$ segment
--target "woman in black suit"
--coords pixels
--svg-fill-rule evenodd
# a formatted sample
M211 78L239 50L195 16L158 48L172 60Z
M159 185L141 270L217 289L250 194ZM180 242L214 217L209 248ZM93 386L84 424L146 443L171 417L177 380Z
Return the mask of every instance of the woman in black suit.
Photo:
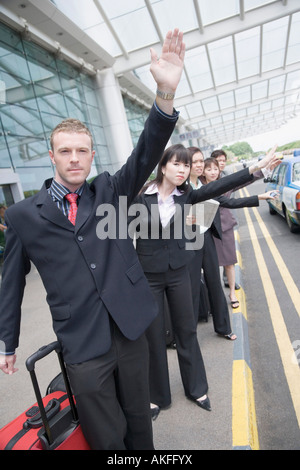
M211 409L207 394L208 386L204 364L197 338L188 265L194 255L193 243L190 243L192 233L187 233L185 222L190 205L220 195L239 184L251 181L255 167L250 167L193 191L188 181L191 165L190 152L180 144L172 146L165 151L159 164L155 180L145 186L136 201L136 207L140 208L139 223L136 227L136 248L138 256L159 308L159 314L147 330L150 354L150 395L153 409L152 415L155 419L161 409L170 406L171 399L165 338L164 315L164 294L167 296L176 343L179 366L183 385L186 397L192 400L199 406L207 410ZM262 159L259 163L262 168L269 162Z
M220 205L210 228L205 232L203 248L196 251L196 255L189 265L190 274L192 279L192 293L194 301L195 318L197 323L198 316L201 316L200 289L201 269L203 269L204 278L207 288L214 328L216 333L230 340L234 340L238 337L231 331L231 326L228 305L223 289L220 278L218 256L215 244L215 240L222 242L222 228L220 215L222 210L229 208L233 209L258 206L259 200L274 199L271 195L271 191L262 194L248 197L238 198L231 198L227 195L223 195L216 198ZM202 173L199 177L199 184L205 185L217 180L221 177L218 162L215 158L207 158L204 162Z

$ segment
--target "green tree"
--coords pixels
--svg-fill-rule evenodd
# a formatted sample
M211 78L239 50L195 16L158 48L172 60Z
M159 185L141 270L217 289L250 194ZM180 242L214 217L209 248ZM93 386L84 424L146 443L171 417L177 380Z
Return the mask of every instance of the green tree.
M237 156L239 156L247 154L252 154L253 152L253 150L251 146L246 142L237 142L227 147L227 149L234 153Z

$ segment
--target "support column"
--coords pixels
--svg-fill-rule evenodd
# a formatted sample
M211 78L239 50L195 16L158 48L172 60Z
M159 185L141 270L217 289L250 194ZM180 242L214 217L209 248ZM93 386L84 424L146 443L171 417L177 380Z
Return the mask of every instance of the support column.
M114 172L118 170L125 162L133 149L133 146L122 96L119 85L112 68L97 72L96 81L98 87L99 107L102 118L102 122L111 159Z

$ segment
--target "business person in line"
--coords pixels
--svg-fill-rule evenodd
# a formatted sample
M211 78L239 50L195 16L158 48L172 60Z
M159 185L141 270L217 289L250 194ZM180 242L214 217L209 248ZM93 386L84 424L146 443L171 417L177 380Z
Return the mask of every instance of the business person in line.
M228 306L224 293L220 278L219 267L219 262L215 242L217 237L221 244L223 235L220 216L221 210L226 208L238 208L258 206L260 200L274 199L270 192L255 196L240 198L231 198L224 195L215 198L220 205L210 228L205 232L203 249L199 251L197 261L203 269L204 277L206 283L215 332L231 340L235 340L236 336L231 329L230 318ZM204 161L203 173L200 177L201 182L205 185L220 179L220 170L217 160L213 158L209 158ZM198 289L200 289L200 277L198 283ZM274 155L273 151L270 155ZM192 266L194 261L192 260Z
M160 57L151 49L151 71L157 85L157 95L136 148L122 168L114 175L105 172L97 176L90 186L86 181L94 156L92 137L88 129L77 120L66 119L52 131L50 157L55 169L54 179L47 180L39 193L10 207L6 212L7 239L0 297L0 343L3 349L0 358L0 369L8 375L17 371L15 364L20 329L21 307L26 276L33 262L40 274L47 292L47 300L52 317L54 330L61 345L76 400L80 422L85 436L92 449L153 449L153 442L148 379L148 347L144 333L156 316L157 308L130 238L125 239L110 237L99 239L96 228L101 218L98 211L103 206L111 205L119 218L119 198L125 196L130 204L156 166L174 129L179 114L173 108L174 95L182 73L185 50L182 33L176 29L166 35Z
M188 266L194 256L194 249L186 249L191 247L192 234L186 232L186 212L185 207L220 195L234 187L252 180L252 174L257 168L253 166L192 191L189 181L191 160L189 150L179 144L169 147L164 153L158 166L156 179L145 186L134 203L146 208L139 220L139 224L136 228L136 248L139 259L159 308L159 313L146 332L149 344L150 356L150 395L153 418L158 416L160 409L170 407L171 397L165 339L164 312L164 295L167 296L175 339L181 377L186 397L202 408L210 411L211 407L208 395L208 384L203 360L197 338L190 280ZM266 166L273 157L258 162L261 167ZM146 236L155 232L155 237Z
M222 233L222 240L218 237L214 237L219 262L219 266L223 266L223 278L225 287L229 287L229 296L232 308L234 309L239 308L239 302L236 296L235 290L237 290L241 287L236 283L235 276L235 264L237 263L237 259L234 234L234 228L237 224L237 221L230 208L220 206L220 218ZM227 157L225 150L217 149L212 152L211 157L217 159L220 171L218 178L227 174L225 168ZM268 176L272 173L271 169L265 168L261 171L254 172L252 183L264 177ZM240 186L226 193L226 197L231 197L233 192L244 186ZM270 151L274 153L276 151L277 145L275 145Z

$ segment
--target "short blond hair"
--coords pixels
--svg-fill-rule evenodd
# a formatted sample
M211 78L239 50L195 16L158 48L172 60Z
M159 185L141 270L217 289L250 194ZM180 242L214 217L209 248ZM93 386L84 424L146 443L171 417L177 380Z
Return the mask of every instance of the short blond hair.
M87 126L80 121L80 120L72 118L67 118L60 123L55 127L51 133L50 138L50 146L52 151L54 150L53 139L56 134L60 132L73 133L81 133L85 134L89 136L91 140L91 148L93 151L93 138L91 133Z

